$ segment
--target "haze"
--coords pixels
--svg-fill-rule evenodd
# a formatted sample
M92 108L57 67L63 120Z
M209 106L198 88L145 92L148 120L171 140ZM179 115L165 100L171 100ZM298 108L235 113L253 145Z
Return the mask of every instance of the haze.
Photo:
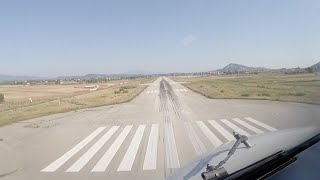
M0 2L0 74L41 76L78 75L90 73L122 73L139 70L154 72L187 72L206 71L223 67L231 62L252 66L261 66L270 68L293 67L306 67L319 62L320 52L320 44L319 1L314 0L302 1L293 0L233 1L200 1L196 0L190 1L94 1L20 1L9 0Z

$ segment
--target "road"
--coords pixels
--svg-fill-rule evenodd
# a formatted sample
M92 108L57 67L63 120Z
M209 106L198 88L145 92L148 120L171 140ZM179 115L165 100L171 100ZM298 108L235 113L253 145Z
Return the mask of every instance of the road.
M231 134L234 130L242 134L251 135L284 129L305 126L320 126L320 106L300 103L277 102L256 100L216 100L206 98L167 78L160 78L151 84L138 96L130 102L121 104L81 110L38 118L20 122L0 128L0 178L13 180L20 179L31 179L35 180L50 179L140 179L162 179L181 167L185 165L201 154L233 139Z

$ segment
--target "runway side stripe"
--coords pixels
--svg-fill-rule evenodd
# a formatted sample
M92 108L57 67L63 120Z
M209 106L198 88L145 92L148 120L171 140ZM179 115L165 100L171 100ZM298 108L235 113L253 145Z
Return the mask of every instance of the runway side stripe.
M184 123L185 129L185 130L194 148L197 155L199 155L205 153L207 151L204 145L196 133L192 126L190 122L186 122Z
M240 133L242 135L250 136L250 134L240 128L234 124L229 121L225 119L222 119L220 120L232 129L238 133Z
M158 140L159 130L159 124L152 124L152 125L149 137L148 144L146 152L146 155L144 161L143 170L152 170L156 169L157 157Z
M136 155L138 151L143 134L145 129L146 125L139 125L139 126L135 134L127 151L122 161L119 166L117 171L130 171L134 162Z
M236 121L237 122L243 126L253 131L254 132L259 134L265 132L261 130L243 121L238 118L233 118L232 120Z
M220 146L222 143L210 130L202 121L196 121L196 122L199 127L210 141L211 141L212 144L216 147Z
M57 170L60 167L67 161L84 147L99 134L106 128L104 127L100 127L98 128L83 140L66 153L59 158L44 169L40 171L44 172L53 172Z
M114 126L102 137L80 158L68 169L67 168L66 172L79 172L90 160L100 149L110 138L116 131L119 127L120 126Z
M133 126L131 125L127 125L129 126L126 126L114 142L111 146L106 152L104 155L95 166L92 170L92 172L104 172L115 155L124 141L128 134L132 128Z
M244 118L249 121L262 127L270 131L276 131L277 129L272 127L268 125L258 121L252 118L248 117Z
M164 134L165 142L164 140L166 151L166 167L169 168L179 168L180 166L179 159L177 151L175 139L173 130L173 126L172 123L165 123L164 126Z
M209 120L208 122L222 135L229 141L235 140L234 136L230 133L228 131L215 121L213 120Z

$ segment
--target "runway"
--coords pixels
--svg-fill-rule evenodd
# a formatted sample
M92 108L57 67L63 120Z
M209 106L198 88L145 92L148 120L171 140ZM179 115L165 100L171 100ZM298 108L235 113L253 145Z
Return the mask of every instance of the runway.
M21 122L0 128L0 152L0 178L5 179L123 179L163 179L198 156L223 144L234 140L231 132L235 131L244 135L250 136L289 128L305 126L320 126L320 106L307 104L278 102L254 100L219 100L209 99L196 93L167 77L158 79L147 87L143 92L132 101L127 103L88 109L42 117ZM31 124L39 126L27 126Z

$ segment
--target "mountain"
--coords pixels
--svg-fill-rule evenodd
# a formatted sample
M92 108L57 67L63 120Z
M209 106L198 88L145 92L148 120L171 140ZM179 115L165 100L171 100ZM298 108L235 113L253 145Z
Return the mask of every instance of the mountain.
M273 72L288 73L286 74L294 73L292 74L297 73L307 73L320 72L320 62L318 62L318 63L306 68L299 68L301 67L293 68L284 68L273 70L271 71Z
M55 79L64 80L68 80L83 79L87 80L94 79L106 79L110 78L112 79L125 78L136 77L150 75L148 74L143 74L141 71L140 73L136 72L137 73L131 73L113 74L89 74L77 76L59 76Z
M320 62L316 63L318 64L314 64L314 65L309 67L313 72L317 72L320 71ZM308 68L307 67L307 69L308 69Z
M20 81L36 80L39 80L44 79L44 78L32 76L18 76L4 75L0 75L0 82L5 82Z
M256 67L248 67L243 65L232 63L230 63L230 64L223 68L224 69L219 69L212 72L219 73L231 74L240 73L247 73L262 72L270 70L266 68Z

